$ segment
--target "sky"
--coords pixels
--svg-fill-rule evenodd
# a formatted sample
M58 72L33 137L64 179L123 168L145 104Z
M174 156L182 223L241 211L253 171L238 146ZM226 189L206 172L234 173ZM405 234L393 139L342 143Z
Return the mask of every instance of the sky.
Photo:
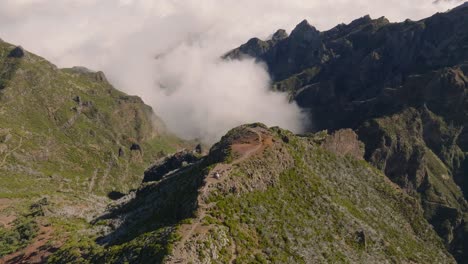
M305 113L294 104L289 102L286 95L269 91L270 81L266 67L251 60L235 61L222 61L219 56L243 43L252 37L267 38L280 27L290 32L301 20L306 19L319 30L327 30L341 23L348 23L367 14L374 18L384 16L394 23L408 18L418 20L438 12L443 12L461 3L461 1L427 0L336 0L332 1L312 0L0 0L0 38L44 57L60 67L83 66L95 70L102 70L116 88L133 95L139 95L163 119L171 131L186 139L198 139L212 144L231 128L244 123L262 122L270 126L278 125L296 132L301 132L309 125Z

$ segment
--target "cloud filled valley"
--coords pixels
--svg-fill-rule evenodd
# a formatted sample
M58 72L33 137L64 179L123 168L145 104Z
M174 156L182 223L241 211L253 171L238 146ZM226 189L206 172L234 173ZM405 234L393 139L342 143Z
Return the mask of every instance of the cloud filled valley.
M444 11L459 3L455 1L440 1L436 4L429 0L421 0L409 2L394 1L355 1L343 0L324 3L317 1L254 1L217 1L123 0L117 1L77 0L25 0L19 1L8 0L0 2L0 37L6 41L21 45L27 49L51 60L60 67L80 65L96 70L103 70L111 82L119 89L142 97L166 123L170 129L180 136L188 139L197 138L209 143L214 142L229 129L239 124L259 121L271 126L277 125L300 133L307 125L307 119L297 105L289 102L286 95L269 91L270 78L264 65L256 63L252 60L234 61L222 61L219 56L254 36L266 38L278 28L284 28L289 31L304 18L320 30L326 30L342 22L346 22L369 13L373 18L385 15L392 21L399 21L409 17L416 20L438 11ZM341 14L336 17L329 14Z

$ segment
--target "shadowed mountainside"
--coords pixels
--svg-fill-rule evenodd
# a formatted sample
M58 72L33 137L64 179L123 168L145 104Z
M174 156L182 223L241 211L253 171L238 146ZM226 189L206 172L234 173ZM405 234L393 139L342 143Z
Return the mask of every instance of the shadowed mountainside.
M305 21L301 22L289 35L283 30L276 32L270 40L265 41L255 38L225 55L225 59L241 59L247 55L266 63L274 82L272 89L289 92L290 98L304 108L309 109L314 131L347 128L355 129L366 147L365 158L384 172L391 180L399 185L409 194L419 199L424 209L426 218L431 222L452 253L461 261L467 258L468 248L467 204L465 199L468 195L468 160L466 156L468 148L468 54L468 7L464 4L457 8L419 21L407 20L401 23L390 23L386 18L372 19L368 16L360 18L347 25L342 24L322 33Z

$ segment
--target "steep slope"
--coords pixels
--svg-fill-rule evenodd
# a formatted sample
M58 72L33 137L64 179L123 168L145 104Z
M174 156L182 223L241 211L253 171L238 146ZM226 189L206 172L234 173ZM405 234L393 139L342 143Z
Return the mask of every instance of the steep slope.
M138 182L143 172L156 157L161 156L159 151L172 152L176 144L171 145L175 139L165 132L162 122L155 116L150 107L145 105L140 98L127 95L113 88L107 81L102 72L93 72L83 68L59 69L45 60L18 47L5 43L0 43L0 170L2 185L0 189L0 196L20 196L60 191L84 191L92 193L106 194L111 190L124 191L136 186L131 182Z
M418 21L407 20L402 23L391 23L383 17L373 20L368 15L346 25L342 24L328 31L320 32L304 20L288 35L281 31L281 37L265 41L254 39L227 54L225 58L238 59L248 55L266 63L274 80L273 89L289 92L291 97L303 108L309 109L313 126L310 130L353 128L358 132L360 138L366 145L366 159L383 171L394 182L403 188L406 192L419 199L425 211L425 215L445 241L447 246L461 262L468 257L468 246L466 242L468 226L467 204L465 199L468 195L467 173L468 129L468 99L466 91L468 87L468 9L466 4L455 9Z
M324 133L299 136L278 128L268 128L260 124L252 124L233 129L212 148L207 156L174 172L170 172L157 181L145 183L136 191L118 201L102 216L96 220L92 230L103 230L103 236L86 239L82 237L66 244L49 259L52 263L281 263L382 263L388 262L403 263L454 263L453 259L445 250L442 242L423 216L423 212L417 200L407 195L380 172L362 160L363 146L357 139L357 135L351 130L340 131L331 136Z
M0 40L0 262L18 263L23 256L31 255L33 259L21 260L29 263L41 260L38 248L48 249L53 245L58 246L65 238L60 235L62 228L82 225L81 219L88 219L101 212L109 201L106 196L113 198L138 186L145 170L153 161L187 144L169 134L150 108L139 97L126 95L112 87L102 72L94 72L81 67L59 69L44 59ZM19 253L8 255L23 248Z

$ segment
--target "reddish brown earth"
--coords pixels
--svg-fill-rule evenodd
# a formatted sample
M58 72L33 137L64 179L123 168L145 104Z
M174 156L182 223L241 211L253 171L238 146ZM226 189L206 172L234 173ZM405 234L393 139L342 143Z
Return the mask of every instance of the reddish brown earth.
M48 256L49 256L58 249L59 245L53 243L49 243L52 239L53 229L51 226L47 226L41 225L39 231L39 235L34 239L32 243L23 249L19 251L6 256L0 259L0 264L18 264L22 263L33 264L45 263Z

